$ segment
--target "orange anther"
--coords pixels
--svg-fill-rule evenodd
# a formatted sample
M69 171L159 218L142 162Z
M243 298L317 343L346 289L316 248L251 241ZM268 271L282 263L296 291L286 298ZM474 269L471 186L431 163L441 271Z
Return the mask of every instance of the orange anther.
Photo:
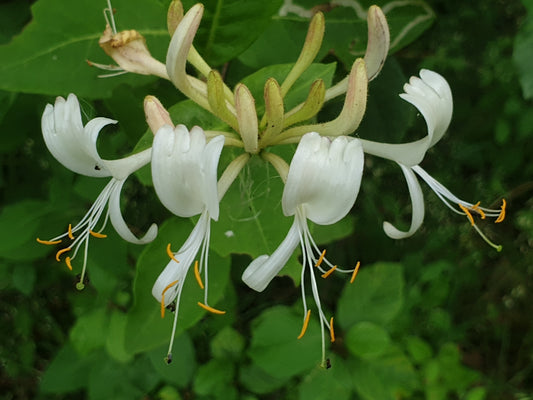
M165 303L164 298L166 291L170 289L170 288L178 283L178 280L176 280L172 282L165 287L162 292L161 303L161 318L164 318L165 310Z
M322 275L321 274L322 278L326 278L330 275L336 270L337 266L336 265L334 266L323 274Z
M204 285L201 278L199 270L199 264L197 260L196 259L194 266L194 273L198 284L202 290L204 289Z
M486 214L485 213L480 207L480 202L478 202L470 208L476 212L480 215L482 219L484 219L486 218Z
M38 238L36 238L37 242L42 244L49 245L54 245L58 244L62 242L62 240L49 241L47 240L42 240Z
M209 306L200 302L198 302L198 305L204 309L212 313L222 315L226 313L226 311L222 311Z
M297 339L301 339L304 335L307 329L309 322L310 318L311 310L308 310L305 318L304 321L302 329Z
M316 267L320 266L323 261L324 258L326 253L326 250L324 249L316 263L315 266Z
M502 204L500 213L498 217L495 221L495 223L499 223L503 221L505 219L506 211L506 200L504 199L502 199Z
M169 257L170 258L177 263L179 263L179 262L175 257L172 251L171 250L171 245L169 242L166 249L167 254Z
M459 203L459 206L466 215L470 222L473 227L475 224L474 220L470 212L466 207Z
M74 240L74 237L72 232L72 228L71 224L69 224L68 229L68 237L72 240Z
M65 262L67 266L69 269L70 270L72 271L71 258L67 256L65 260Z
M62 254L71 250L71 248L69 247L67 248L66 248L59 250L56 254L56 259L59 263L60 262L60 258L61 254Z
M361 263L358 261L355 267L350 280L350 283L353 283L355 279L359 269Z
M99 232L95 232L91 230L89 232L93 237L100 238L107 238L107 235L105 234L103 234Z
M331 317L330 322L330 334L331 340L330 340L332 343L335 342L335 338L334 327L333 323L334 319L335 318Z

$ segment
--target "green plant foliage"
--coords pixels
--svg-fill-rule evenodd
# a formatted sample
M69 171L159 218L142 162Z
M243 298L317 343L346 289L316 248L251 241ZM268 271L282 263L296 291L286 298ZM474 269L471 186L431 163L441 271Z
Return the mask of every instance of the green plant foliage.
M274 378L283 379L288 379L307 370L320 363L320 330L318 324L312 318L309 323L308 331L301 340L297 340L303 321L302 317L287 307L277 306L263 312L252 324L252 338L248 355L256 365Z
M533 97L533 74L530 67L532 62L533 46L533 2L529 0L523 0L522 3L527 8L528 15L515 39L513 55L513 60L518 70L523 93L524 97L530 99Z
M381 325L388 323L396 316L402 307L403 299L403 290L404 284L401 265L392 263L379 263L372 266L365 266L361 268L356 279L353 284L346 285L339 299L338 305L337 318L340 325L345 329L349 328L358 322L366 321Z
M5 90L53 95L75 92L78 96L90 98L100 98L110 96L114 87L122 84L137 85L153 82L154 77L138 77L131 74L111 79L100 79L96 77L102 72L88 66L86 60L107 64L112 62L98 46L98 41L105 27L105 22L102 12L104 5L90 0L79 1L66 5L60 0L42 0L35 3L32 8L33 20L24 31L10 43L0 47L0 72L3 77L0 87ZM116 19L119 29L123 30L136 28L146 38L153 56L162 59L170 40L167 29L161 29L166 20L166 11L160 2L153 0L142 2L131 8L128 1L118 0L112 4L117 11ZM48 79L39 79L44 74Z

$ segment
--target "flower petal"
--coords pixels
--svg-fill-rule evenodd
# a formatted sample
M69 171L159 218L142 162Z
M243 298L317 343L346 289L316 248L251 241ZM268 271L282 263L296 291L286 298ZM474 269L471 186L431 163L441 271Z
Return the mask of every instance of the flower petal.
M184 125L178 125L174 130L166 124L156 134L153 145L152 158L152 174L154 187L163 205L178 216L187 217L199 214L207 207L213 219L218 219L217 168L224 141L223 137L213 139L206 145L205 133L198 127L193 128L190 133Z
M201 216L188 238L174 257L179 263L171 259L157 279L152 289L152 294L160 303L162 298L162 292L169 284L178 280L177 284L169 288L165 293L165 306L171 303L176 297L184 282L187 272L198 252L210 227L210 218L208 212L204 212Z
M70 94L66 101L61 97L57 98L54 106L48 104L43 114L41 123L43 135L47 148L58 161L70 170L80 174L95 177L103 177L110 176L110 172L106 170L96 148L96 140L99 132L105 125L117 123L116 121L102 117L91 120L84 129L82 122L79 102L75 95Z
M400 164L399 164L403 172L409 189L412 205L412 214L411 225L408 231L401 231L388 222L383 222L383 229L388 236L394 239L401 239L406 238L414 234L422 224L425 212L423 194L420 186L415 174L412 169Z
M282 199L282 206L285 215L295 215L297 207L301 206L307 218L318 224L326 225L334 223L343 218L349 211L355 202L360 186L362 176L364 156L360 140L342 136L335 138L332 142L329 138L321 137L317 132L312 132L303 136L291 163Z
M420 73L420 77L411 77L410 81L404 87L405 93L400 94L400 97L414 105L425 118L428 130L428 135L421 139L410 143L398 144L380 143L367 140L361 140L365 153L392 160L406 166L414 166L419 164L423 159L428 149L440 140L448 128L451 120L453 109L453 102L450 87L442 76L432 71L423 69Z
M262 255L253 260L245 270L242 276L242 280L251 288L261 293L277 275L285 265L300 242L300 229L296 218L284 240L274 252L271 256L266 255Z
M125 179L117 181L117 185L113 188L109 201L109 214L111 222L116 232L126 241L137 244L145 244L154 240L157 235L157 224L152 224L146 234L142 238L138 238L131 232L123 218L120 208L120 195Z

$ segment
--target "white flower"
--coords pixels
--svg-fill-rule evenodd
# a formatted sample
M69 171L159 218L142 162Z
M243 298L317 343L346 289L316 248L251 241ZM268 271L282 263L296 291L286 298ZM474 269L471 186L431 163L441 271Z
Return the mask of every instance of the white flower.
M501 222L505 215L505 200L500 211L481 207L479 203L475 204L459 199L418 165L424 157L427 150L439 141L447 130L450 123L453 110L453 104L451 91L447 82L441 75L429 70L422 69L419 77L411 77L409 83L404 85L405 93L399 94L402 98L416 107L425 118L429 135L417 141L405 144L386 144L362 140L364 151L397 162L401 167L407 182L412 202L412 218L410 228L406 231L401 231L388 222L384 222L383 227L386 234L391 238L399 239L411 236L422 224L425 212L423 195L419 184L416 175L421 177L447 206L455 212L467 216L470 222L486 242L500 251L501 247L493 244L477 227L472 216L472 212L477 213L483 219L488 216L497 218L495 222ZM457 204L456 208L451 204Z
M306 303L305 277L308 270L313 297L317 307L321 323L323 360L325 358L324 325L330 330L332 342L334 339L333 318L328 321L322 310L314 270L315 265L322 273L324 278L334 271L356 273L356 270L342 270L333 265L324 257L325 252L321 252L312 237L307 224L307 219L321 225L333 224L343 218L349 211L355 202L360 186L363 169L363 150L359 140L342 136L336 138L332 141L326 137L321 137L317 132L311 132L302 137L291 163L282 198L283 215L290 216L294 215L294 222L284 240L271 256L263 255L253 260L242 275L243 281L254 290L261 292L282 269L296 248L300 244L303 256L303 264L301 280L302 297L304 309L304 327L298 339L305 333L310 313ZM322 268L322 262L329 266L327 271Z
M84 127L82 122L80 108L78 100L74 94L70 94L66 100L61 97L57 98L54 106L48 103L42 117L42 132L47 147L54 157L67 168L79 174L94 177L111 177L109 182L102 191L88 212L76 226L70 227L67 232L49 240L37 240L41 243L48 244L57 244L68 237L72 242L69 246L59 251L56 255L58 262L63 253L73 250L73 256L64 258L67 265L72 270L71 262L76 256L80 247L84 245L84 256L83 267L78 289L84 289L83 281L86 269L88 245L90 236L105 237L101 232L105 228L108 218L119 235L124 239L132 243L143 244L153 240L157 234L157 226L153 224L143 238L139 239L134 236L125 223L120 210L120 194L123 184L129 175L150 162L151 148L122 159L114 160L105 160L100 157L97 150L96 143L100 131L104 126L118 122L107 118L99 117L90 120ZM109 204L102 227L95 232L95 228L108 204Z
M157 279L152 289L152 294L161 304L161 313L163 318L165 307L174 302L176 303L174 325L166 362L171 362L171 354L178 314L180 297L188 270L200 250L200 262L195 262L195 275L199 284L204 290L204 303L197 303L203 308L211 312L221 314L225 313L207 305L208 291L208 256L211 219L218 220L219 212L219 196L217 190L217 170L218 162L224 143L224 137L219 135L206 144L205 132L199 127L193 127L190 133L184 125L178 125L175 129L166 125L159 129L154 138L152 160L152 173L154 188L162 203L173 213L182 217L189 217L200 214L200 218L189 237L177 253L173 254L168 245L167 252L171 260ZM203 284L200 276L201 270L205 270Z

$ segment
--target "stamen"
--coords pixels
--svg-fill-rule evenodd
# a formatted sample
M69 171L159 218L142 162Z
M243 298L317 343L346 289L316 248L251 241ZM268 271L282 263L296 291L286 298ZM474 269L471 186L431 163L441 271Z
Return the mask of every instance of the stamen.
M503 221L505 219L506 211L506 200L504 199L502 199L502 204L500 213L498 217L495 221L495 223L499 223Z
M162 292L161 303L161 318L164 318L165 310L165 304L164 300L165 292L178 283L178 280L175 280L165 287Z
M324 249L315 265L315 267L319 267L323 261L324 258L326 253L326 250Z
M478 202L470 208L481 216L481 219L485 219L486 218L486 214L484 212L480 207L480 202Z
M48 245L54 245L58 244L62 242L62 240L49 241L47 240L42 240L38 238L36 238L36 241L41 244Z
M458 204L459 206L466 215L470 222L472 226L475 226L475 223L473 217L470 212L466 207L459 203Z
M502 245L497 245L490 240L477 226L478 225L473 225L473 226L484 241L496 250L496 251L501 252L502 248L503 248Z
M334 266L323 274L322 275L321 274L322 278L326 278L334 272L337 268L336 264L335 266Z
M73 269L71 263L71 259L68 255L65 260L65 262L67 266L69 269L70 270L72 271Z
M71 250L71 248L69 247L67 248L66 248L59 250L56 254L56 259L59 263L60 262L60 258L61 254L62 254Z
M358 261L354 270L351 277L350 281L351 285L354 281L358 272L361 263Z
M304 335L307 329L309 323L311 311L310 308L307 312L303 325L302 329L297 339L301 339Z
M226 311L222 311L211 307L207 305L200 302L198 302L198 305L204 309L214 314L217 314L222 315L226 313Z
M331 343L335 342L335 338L334 327L333 323L334 319L335 318L331 317L330 322L330 331Z
M93 237L100 238L107 238L107 235L105 234L103 234L99 232L95 232L91 230L89 230L89 232Z
M172 363L172 353L168 353L164 360L167 365Z
M179 263L179 262L174 256L173 252L171 250L171 245L172 244L168 243L166 250L168 256L177 263Z
M74 237L72 232L72 228L71 224L69 224L68 229L68 237L72 240L74 240Z
M197 260L196 259L194 266L194 273L198 284L202 290L204 289L204 285L201 278L199 270L199 264Z

